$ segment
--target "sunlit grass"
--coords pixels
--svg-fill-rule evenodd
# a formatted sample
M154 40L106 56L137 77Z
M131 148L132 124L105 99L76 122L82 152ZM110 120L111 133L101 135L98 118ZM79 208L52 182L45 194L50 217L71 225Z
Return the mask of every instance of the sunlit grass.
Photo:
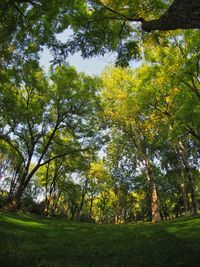
M47 225L40 223L32 221L24 221L18 218L14 218L9 216L2 216L1 220L5 222L11 223L17 225L19 225L27 227L37 227L35 228L47 227Z
M62 220L52 219L46 219L34 216L27 216L20 214L13 214L6 212L0 212L0 267L10 267L14 266L19 267L64 267L71 267L76 266L91 267L95 266L138 267L147 266L156 267L175 266L196 267L200 266L200 217L169 221L157 224L145 223L122 225L102 225L83 223L75 223Z

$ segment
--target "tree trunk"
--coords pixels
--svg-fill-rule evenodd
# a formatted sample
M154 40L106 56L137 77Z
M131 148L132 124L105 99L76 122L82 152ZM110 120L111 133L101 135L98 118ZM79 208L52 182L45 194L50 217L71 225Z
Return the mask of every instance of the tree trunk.
M93 204L94 199L92 194L90 198L90 203L89 214L90 218L92 218L92 214Z
M19 210L21 206L21 197L24 191L24 186L22 185L21 184L18 188L17 192L12 196L9 198L8 199L8 209L15 211L15 210Z
M190 171L190 168L186 167L185 168L186 172L189 182L191 197L191 198L192 214L195 215L197 215L198 211L197 199L196 198L195 187L193 178Z
M22 163L21 161L17 168L15 172L13 174L11 181L9 193L9 197L7 198L11 199L15 191L17 184L17 179L19 175L20 171L20 170L22 167Z
M145 31L150 32L154 30L164 30L187 29L199 29L200 27L200 1L198 0L174 0L171 5L165 13L158 19L157 19L150 21L142 21L142 29Z
M44 215L44 216L48 216L49 214L49 208L51 200L51 195L47 196L46 197L45 202Z
M21 197L23 193L30 181L33 175L36 171L38 168L39 167L35 168L37 167L33 168L35 169L34 173L32 170L32 174L28 174L28 168L29 167L25 168L23 172L19 178L19 185L15 193L13 193L13 195L8 198L7 203L8 208L12 210L16 210L20 209L21 203Z
M192 214L195 215L198 213L198 206L196 196L195 189L195 185L193 177L191 173L190 165L189 165L187 152L182 142L179 142L178 147L179 154L183 164L187 178L188 178L189 186L190 190L191 198Z
M117 224L120 222L120 209L118 204L115 209L115 214L114 223Z
M71 209L71 220L73 221L74 220L77 209L77 207L75 203L70 204L72 205L70 211Z
M159 209L158 199L156 187L153 177L153 173L151 164L148 159L145 159L146 169L146 173L147 179L149 183L150 190L151 196L151 208L152 222L159 222L161 221L161 217Z
M85 192L83 192L82 195L81 202L79 206L78 208L77 206L76 219L78 222L80 220L80 218L82 211L85 198Z
M184 176L183 173L181 173L182 179L180 182L180 188L183 199L184 206L185 216L188 216L189 214L188 204L186 191L185 188L185 184L183 180Z
M54 202L52 208L52 215L55 215L56 211L57 211L58 203L59 202L62 191L63 190L60 190L57 195L55 199L54 198Z

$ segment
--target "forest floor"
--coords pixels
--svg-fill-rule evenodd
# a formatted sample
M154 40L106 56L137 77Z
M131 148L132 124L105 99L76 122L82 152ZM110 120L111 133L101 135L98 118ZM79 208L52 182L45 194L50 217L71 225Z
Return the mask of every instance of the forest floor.
M47 219L35 216L18 214L0 211L0 267L80 267L106 267L163 267L167 266L172 267L179 266L190 267L200 267L200 217L181 218L156 224L146 223L140 223L117 225L103 225L88 223L76 223L55 219Z

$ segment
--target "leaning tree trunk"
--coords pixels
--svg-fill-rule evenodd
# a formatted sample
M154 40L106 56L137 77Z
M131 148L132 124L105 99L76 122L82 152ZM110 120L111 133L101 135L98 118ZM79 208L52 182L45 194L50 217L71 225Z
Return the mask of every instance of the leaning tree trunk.
M21 206L21 197L24 191L24 186L22 185L20 185L17 190L17 191L14 195L9 198L8 197L8 202L7 206L9 210L14 210L12 211L19 210Z
M30 164L31 161L29 159L29 161L24 169L24 170L20 177L19 178L19 185L15 193L13 193L13 195L8 198L7 204L8 208L12 210L16 210L20 209L21 203L21 198L23 193L30 181L32 177L38 169L40 166L39 164L33 168L33 169L29 174L28 172Z
M161 221L161 217L159 209L158 198L156 186L154 181L152 168L151 164L148 159L145 159L146 169L146 176L149 183L151 198L151 210L152 222L159 222Z
M51 213L53 214L51 215L55 215L56 211L57 211L58 203L59 202L62 191L61 189L56 196L56 198L54 200Z
M21 203L21 197L27 185L31 178L27 177L27 171L24 171L24 172L21 176L19 180L20 182L18 187L16 191L10 196L9 197L7 201L7 205L8 209L13 210L13 211L16 210L20 209Z
M150 32L154 30L164 30L187 29L192 29L196 28L196 29L200 28L200 1L198 0L174 0L171 5L165 13L158 19L147 21L141 20L142 24L142 29L145 31Z
M17 183L17 178L19 177L22 166L22 162L21 161L16 170L13 174L11 181L9 193L8 198L8 203L9 201L12 197L13 196L16 189Z

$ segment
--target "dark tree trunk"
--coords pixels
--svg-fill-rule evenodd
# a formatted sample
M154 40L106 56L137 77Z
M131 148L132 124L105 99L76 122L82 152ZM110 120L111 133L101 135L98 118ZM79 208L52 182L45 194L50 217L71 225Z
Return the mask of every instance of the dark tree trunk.
M87 185L87 181L86 183L86 188L84 188L82 193L81 202L78 208L77 207L76 220L79 221L80 219L82 211L85 198Z
M60 190L57 195L55 199L54 198L54 202L52 208L52 215L55 215L56 211L57 211L58 203L59 202L62 191Z
M17 168L15 172L14 171L12 179L11 181L9 195L8 199L11 199L13 196L16 189L17 183L18 178L20 174L20 171L23 171L19 169L24 168L22 167L22 163L21 161Z
M196 29L200 28L200 1L198 0L174 0L173 2L166 12L158 19L150 21L142 21L142 29L147 32L150 32L154 30L165 30L186 29Z
M18 188L17 192L16 192L12 197L8 198L8 209L15 211L15 210L19 210L21 206L21 197L24 191L24 186L22 185L21 184Z
M71 212L71 220L73 221L75 217L75 215L77 211L77 205L74 203L73 202L70 210Z
M94 200L93 195L90 197L90 202L89 215L91 219L92 217L93 202Z

